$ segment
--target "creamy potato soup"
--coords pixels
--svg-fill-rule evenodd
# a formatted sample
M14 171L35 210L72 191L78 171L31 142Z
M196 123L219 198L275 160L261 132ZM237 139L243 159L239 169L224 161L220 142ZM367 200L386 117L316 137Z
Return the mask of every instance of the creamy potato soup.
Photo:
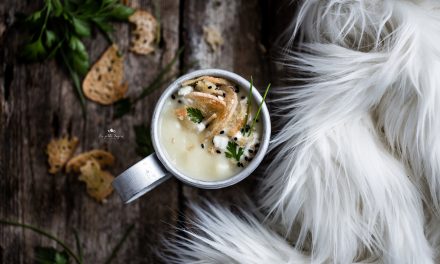
M203 76L196 79L183 82L180 89L165 101L159 120L159 134L160 142L164 148L168 159L173 163L180 172L191 178L206 181L219 181L230 177L238 173L252 161L260 145L261 124L255 115L259 106L248 93L235 84L224 79L210 76Z

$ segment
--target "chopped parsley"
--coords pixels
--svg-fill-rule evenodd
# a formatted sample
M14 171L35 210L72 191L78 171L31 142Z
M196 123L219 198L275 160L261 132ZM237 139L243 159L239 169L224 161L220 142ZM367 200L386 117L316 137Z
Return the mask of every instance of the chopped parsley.
M229 141L227 146L227 150L225 153L226 157L236 159L234 160L239 161L244 152L244 150L241 146L240 148L237 143L232 141Z
M202 113L199 109L190 107L188 108L187 109L187 113L190 120L195 123L201 123L204 117Z

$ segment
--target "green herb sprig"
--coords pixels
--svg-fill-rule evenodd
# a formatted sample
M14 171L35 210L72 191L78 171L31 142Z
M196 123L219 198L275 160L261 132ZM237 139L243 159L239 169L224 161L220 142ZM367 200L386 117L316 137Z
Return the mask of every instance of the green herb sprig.
M77 246L78 253L77 254L63 241L46 231L34 226L18 222L11 221L5 220L0 220L0 224L14 226L19 227L33 231L56 242L60 246L64 249L61 251L51 247L35 247L35 256L37 264L65 264L69 263L69 257L72 257L77 264L83 264L85 263L82 257L82 251L80 242L76 231L74 231L75 238ZM115 246L112 251L105 264L110 264L114 259L124 243L134 228L134 225L130 225L124 233L122 237Z
M227 147L227 151L225 152L225 156L228 158L232 158L236 160L237 162L241 160L240 159L244 152L244 150L241 146L240 148L237 143L233 141L229 141Z
M256 114L252 121L251 125L248 124L248 120L251 109L252 103L252 98L253 80L251 75L250 87L249 92L247 99L247 109L242 130L241 130L243 134L244 135L251 136L252 132L261 112L264 103L265 103L268 92L270 90L271 84L270 82L268 85L265 91L261 102L260 103Z
M259 107L255 116L251 124L248 135L249 137L254 129L255 124L258 119L261 112L262 107L265 102L266 98L266 97L271 86L271 84L270 82L266 88L265 92L263 96L263 98L259 105Z
M185 110L187 110L187 113L190 120L195 123L200 123L202 122L204 117L201 111L202 110L200 110L196 108L189 107Z
M110 23L113 20L126 21L131 14L135 11L116 0L45 0L42 8L26 17L20 24L27 32L27 41L21 50L21 58L27 61L43 61L49 59L56 58L59 62L65 66L73 82L78 97L79 97L83 110L85 110L85 99L81 87L80 79L86 74L90 67L89 56L85 47L82 41L83 37L90 37L94 26L101 30L107 37L112 42L111 33L114 29Z

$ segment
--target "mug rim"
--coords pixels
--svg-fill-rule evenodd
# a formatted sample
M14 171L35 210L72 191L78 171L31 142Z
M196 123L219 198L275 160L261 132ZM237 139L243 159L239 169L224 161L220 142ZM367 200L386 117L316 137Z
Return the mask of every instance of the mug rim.
M158 158L165 168L173 175L181 181L192 186L204 189L216 189L226 187L237 183L243 180L255 171L262 161L268 149L271 132L271 126L269 112L266 103L263 104L260 114L259 120L262 121L262 133L260 143L260 147L253 159L244 169L230 177L219 181L204 181L190 177L179 171L173 163L168 159L164 148L160 145L159 132L159 119L166 100L168 98L181 87L181 83L184 81L207 75L226 79L240 86L240 89L250 90L250 82L239 75L229 71L213 68L215 69L206 69L198 70L182 75L168 86L164 91L156 104L152 118L151 125L151 135L153 146ZM262 101L262 97L254 85L252 91L253 98L259 105Z

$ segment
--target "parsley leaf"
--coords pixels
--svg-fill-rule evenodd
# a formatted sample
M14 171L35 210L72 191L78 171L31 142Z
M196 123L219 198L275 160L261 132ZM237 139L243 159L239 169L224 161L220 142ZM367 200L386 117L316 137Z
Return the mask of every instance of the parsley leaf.
M188 108L187 109L187 113L191 121L195 123L201 123L204 117L202 113L199 109L190 107Z
M238 162L243 154L244 153L244 149L241 147L239 147L237 143L232 141L229 141L227 146L227 150L225 153L226 157L229 158L233 158Z

